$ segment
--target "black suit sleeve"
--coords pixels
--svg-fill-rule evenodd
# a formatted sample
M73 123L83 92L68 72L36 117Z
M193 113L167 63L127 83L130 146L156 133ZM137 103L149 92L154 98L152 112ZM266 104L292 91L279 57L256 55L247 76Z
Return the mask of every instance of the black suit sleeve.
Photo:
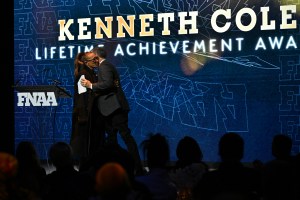
M111 64L107 63L100 65L100 69L98 75L98 79L97 83L94 83L92 87L93 91L97 92L98 91L105 91L110 90L114 88L114 68Z

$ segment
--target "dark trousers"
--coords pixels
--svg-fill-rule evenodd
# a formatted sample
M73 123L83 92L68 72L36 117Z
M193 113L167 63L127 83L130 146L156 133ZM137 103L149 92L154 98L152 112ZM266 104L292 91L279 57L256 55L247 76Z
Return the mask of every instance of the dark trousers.
M88 153L90 157L92 156L104 145L105 141L105 120L103 116L100 113L97 107L94 106L91 116L89 129L88 134L89 135L88 146L89 153Z
M141 166L142 166L140 157L137 144L135 140L131 134L131 130L128 127L128 111L124 111L120 109L116 111L110 115L106 117L105 118L106 127L107 127L108 138L107 142L112 144L117 143L117 134L119 133L120 135L127 147L128 151L132 156L135 161L136 170L140 170Z

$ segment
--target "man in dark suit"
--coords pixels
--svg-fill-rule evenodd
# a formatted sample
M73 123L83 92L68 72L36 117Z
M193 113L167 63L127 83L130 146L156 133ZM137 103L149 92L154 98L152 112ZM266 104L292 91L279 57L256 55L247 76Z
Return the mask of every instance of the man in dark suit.
M92 89L96 93L98 94L97 102L97 106L102 116L105 121L106 130L109 135L108 137L111 143L117 143L116 137L115 135L119 132L126 145L128 150L133 157L135 161L136 170L137 174L142 172L142 166L141 161L136 142L132 135L131 136L131 131L128 127L128 113L130 109L129 105L123 90L120 83L120 77L118 72L115 66L106 60L107 54L103 47L95 47L92 51L95 55L95 62L99 62L98 73L98 82L93 83L86 79L82 79L81 82L82 86Z

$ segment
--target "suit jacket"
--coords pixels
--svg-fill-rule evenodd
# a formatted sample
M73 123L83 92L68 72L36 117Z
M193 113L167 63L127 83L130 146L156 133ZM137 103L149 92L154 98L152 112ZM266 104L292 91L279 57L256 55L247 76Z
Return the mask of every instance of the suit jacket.
M102 115L107 116L111 114L118 109L127 110L129 111L129 105L121 85L121 83L117 87L115 83L116 80L120 83L120 77L118 72L114 65L112 65L109 61L105 60L99 65L98 76L98 81L92 85L92 89L98 96L97 102L98 106L99 109Z

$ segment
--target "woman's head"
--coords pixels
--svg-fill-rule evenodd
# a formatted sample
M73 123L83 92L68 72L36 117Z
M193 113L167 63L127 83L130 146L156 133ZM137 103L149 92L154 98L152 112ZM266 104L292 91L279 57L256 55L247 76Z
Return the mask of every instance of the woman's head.
M99 60L97 56L92 52L86 52L82 57L82 59L81 59L84 64L88 67L90 68L97 67L99 62Z
M198 163L202 161L203 155L203 154L199 145L195 139L191 137L187 136L186 136L180 140L178 144L176 149L176 153L178 160L178 164L183 165L189 165L193 163Z
M158 168L165 167L170 158L170 154L169 145L166 137L160 133L150 133L149 138L149 139L144 140L142 143L143 148L147 158L147 163L149 168Z

